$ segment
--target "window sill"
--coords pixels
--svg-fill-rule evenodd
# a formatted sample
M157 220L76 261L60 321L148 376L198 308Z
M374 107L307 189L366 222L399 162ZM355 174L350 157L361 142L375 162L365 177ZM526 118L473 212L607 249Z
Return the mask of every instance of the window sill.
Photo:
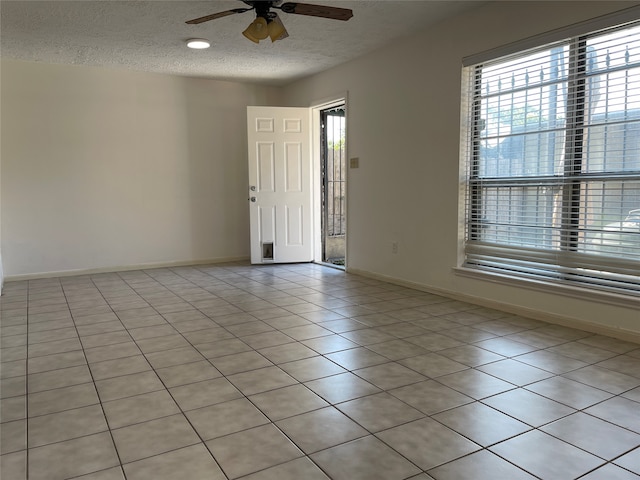
M456 267L453 270L456 275L498 284L526 289L543 293L565 296L583 300L614 305L619 307L640 308L640 297L629 295L619 294L572 286L557 282L546 282L538 280L527 279L491 272L469 268L461 267Z

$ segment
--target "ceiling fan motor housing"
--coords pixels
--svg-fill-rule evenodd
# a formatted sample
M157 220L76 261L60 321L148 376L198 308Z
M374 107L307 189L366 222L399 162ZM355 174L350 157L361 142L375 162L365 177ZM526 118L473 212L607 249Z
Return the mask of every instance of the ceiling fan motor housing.
M256 12L256 16L264 18L268 21L269 17L270 10L274 2L270 1L250 1L245 3L251 4L254 8Z

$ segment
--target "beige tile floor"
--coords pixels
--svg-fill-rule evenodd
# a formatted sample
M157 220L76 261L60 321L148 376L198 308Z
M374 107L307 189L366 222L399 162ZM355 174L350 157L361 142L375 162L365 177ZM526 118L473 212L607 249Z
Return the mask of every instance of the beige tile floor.
M1 300L1 476L3 480L41 479L144 480L290 479L443 480L463 479L640 480L640 345L507 314L312 264L256 267L238 263L113 273L7 283Z

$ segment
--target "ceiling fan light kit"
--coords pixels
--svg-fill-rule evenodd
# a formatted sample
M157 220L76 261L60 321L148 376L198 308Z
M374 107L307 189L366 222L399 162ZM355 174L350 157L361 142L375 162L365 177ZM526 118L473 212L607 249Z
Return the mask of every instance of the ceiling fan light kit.
M253 10L256 12L256 19L242 32L245 37L255 43L270 37L272 42L283 39L289 36L283 23L275 12L271 12L271 8L278 9L288 14L297 14L346 21L353 16L352 10L342 8L292 2L282 3L282 0L266 1L241 0L251 8L238 8L212 14L187 21L186 24L198 24L220 18ZM208 48L206 47L190 47L193 48Z
M274 16L267 20L262 17L257 17L247 28L243 33L244 36L255 43L259 43L259 41L269 37L272 42L288 37L288 34L282 22L276 14L269 14Z
M288 37L288 33L281 20L277 15L273 13L274 17L271 22L268 23L269 36L273 42L278 41L276 40L281 40Z
M268 27L266 19L261 17L257 17L243 32L244 36L255 43L259 43L259 41L264 39L269 36Z

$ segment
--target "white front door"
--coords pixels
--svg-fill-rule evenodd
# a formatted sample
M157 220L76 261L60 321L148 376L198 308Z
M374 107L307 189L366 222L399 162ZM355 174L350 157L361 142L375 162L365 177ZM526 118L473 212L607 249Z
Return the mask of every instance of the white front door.
M305 108L259 107L247 107L248 132L249 189L250 211L251 258L252 264L275 263L308 262L313 260L312 217L312 188L310 118L310 110Z

